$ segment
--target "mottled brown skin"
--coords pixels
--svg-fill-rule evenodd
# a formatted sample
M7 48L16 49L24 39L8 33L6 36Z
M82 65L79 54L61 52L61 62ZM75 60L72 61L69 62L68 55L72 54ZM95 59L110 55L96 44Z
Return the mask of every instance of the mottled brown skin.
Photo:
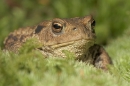
M38 39L38 43L39 42L44 46L39 48L36 50L40 50L42 54L46 57L66 57L64 53L61 51L66 50L68 50L73 53L75 54L76 59L92 64L96 67L105 70L107 70L107 65L111 64L112 63L110 58L109 56L103 48L103 47L97 44L95 44L95 39L96 37L94 29L95 23L95 21L91 15L90 16L70 18L71 19L64 19L56 18L49 21L44 21L41 23L35 26L31 27L21 28L9 34L9 36L5 39L4 43L5 45L5 49L12 51L17 52L22 45L22 44L26 42L26 40L31 39L29 38L34 38Z

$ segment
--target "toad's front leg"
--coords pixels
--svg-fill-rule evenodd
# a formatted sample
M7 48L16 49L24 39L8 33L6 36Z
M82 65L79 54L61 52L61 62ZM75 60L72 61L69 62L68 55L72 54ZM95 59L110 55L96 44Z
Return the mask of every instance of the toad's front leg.
M90 47L89 51L91 54L93 61L93 65L98 68L105 70L109 69L108 68L108 65L112 64L111 58L109 56L103 47L99 45L95 44L94 46Z

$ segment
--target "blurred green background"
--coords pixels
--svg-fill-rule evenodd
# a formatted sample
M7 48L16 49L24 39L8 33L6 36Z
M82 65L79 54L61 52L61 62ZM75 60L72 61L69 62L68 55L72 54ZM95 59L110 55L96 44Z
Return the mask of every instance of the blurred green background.
M123 31L128 28L129 28L130 16L130 1L128 0L0 0L0 46L3 47L3 42L6 36L12 31L19 28L20 27L31 26L41 22L42 21L51 19L57 17L62 18L79 17L91 14L93 15L96 21L96 26L97 42L103 44L107 44L111 39L115 39L118 36L122 35Z

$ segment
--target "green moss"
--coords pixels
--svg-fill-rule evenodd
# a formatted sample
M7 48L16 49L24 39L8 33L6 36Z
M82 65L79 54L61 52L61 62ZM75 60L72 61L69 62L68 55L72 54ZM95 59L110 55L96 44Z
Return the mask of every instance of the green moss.
M30 41L29 41L22 47L25 48L25 52L22 48L21 53L17 54L15 54L11 52L0 51L0 69L1 67L0 74L0 86L18 86L16 85L23 86L41 86L45 85L50 86L73 86L71 85L78 86L128 86L130 85L129 80L130 82L130 65L129 67L130 61L129 55L130 50L129 48L130 46L128 38L129 34L129 31L125 31L128 32L124 35L118 38L112 42L106 48L108 52L112 58L114 65L110 67L109 71L108 72L97 69L91 65L80 62L74 60L74 55L67 51L62 51L69 57L67 58L44 58L44 56L39 52L33 49L35 45L37 45L35 42L33 46L33 42L31 47L30 45L29 47Z
M130 81L130 77L129 79L130 75L130 72L129 74L130 70L130 65L129 67L130 63L130 57L129 59L130 53L129 54L130 50L130 43L129 45L130 41L129 38L130 34L128 33L130 33L130 29L126 30L124 34L119 37L115 40L112 41L114 42L111 42L107 48L106 48L108 52L109 52L112 59L113 59L114 66L115 70L116 68L120 76L124 78L128 81Z

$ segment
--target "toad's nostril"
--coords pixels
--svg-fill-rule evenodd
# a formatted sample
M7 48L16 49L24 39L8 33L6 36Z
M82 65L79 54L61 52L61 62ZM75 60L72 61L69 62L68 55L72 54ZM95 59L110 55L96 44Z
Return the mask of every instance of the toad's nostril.
M73 30L77 30L76 26L75 28L74 26Z

